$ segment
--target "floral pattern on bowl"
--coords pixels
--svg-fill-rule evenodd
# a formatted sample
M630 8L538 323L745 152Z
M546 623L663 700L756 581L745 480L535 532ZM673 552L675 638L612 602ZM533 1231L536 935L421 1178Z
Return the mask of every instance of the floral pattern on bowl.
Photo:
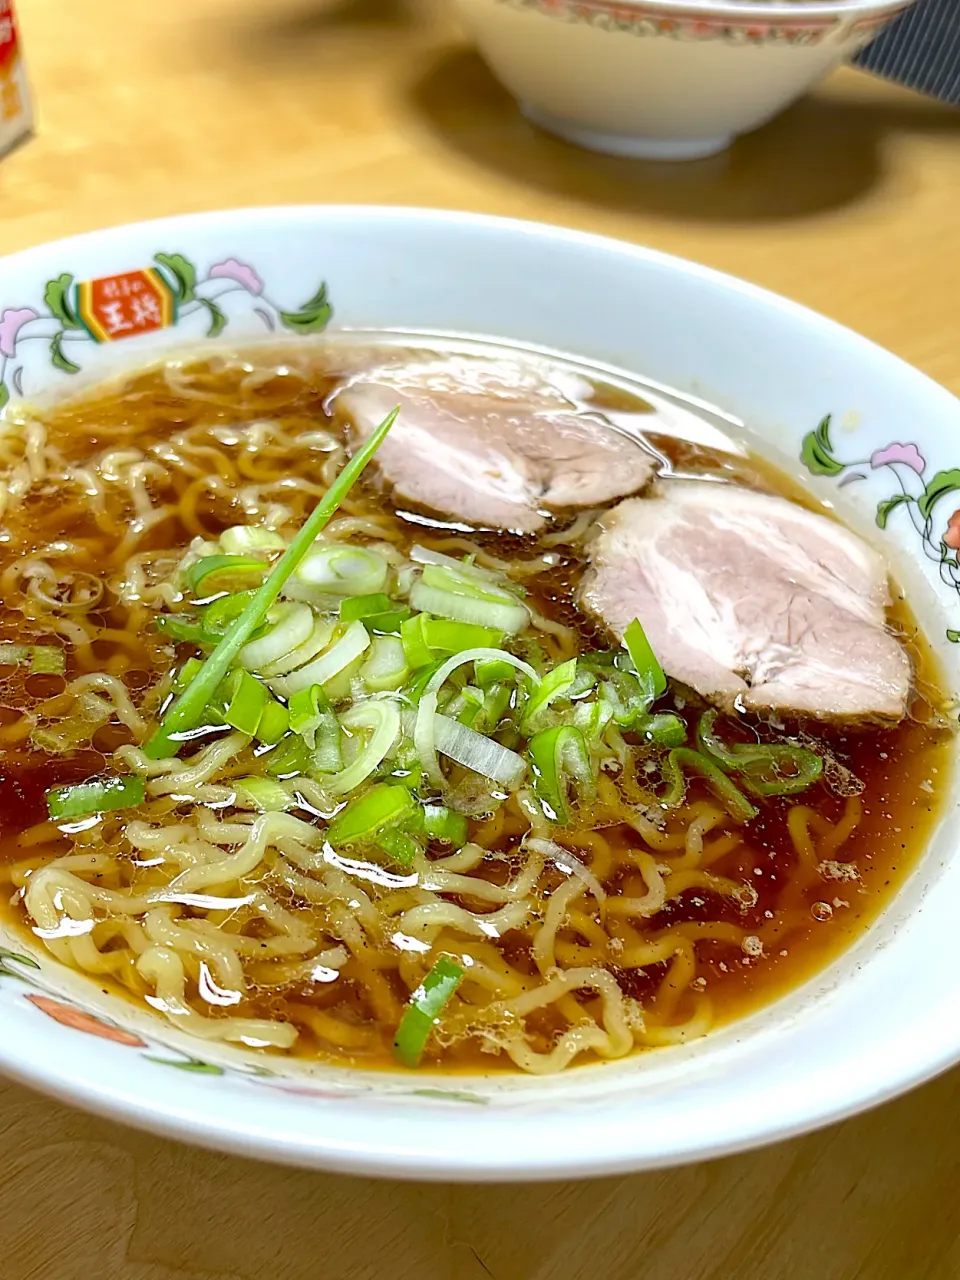
M47 282L41 302L0 309L0 409L10 400L11 388L22 395L24 371L35 358L33 344L44 343L52 366L66 375L80 373L85 346L135 338L169 328L194 315L204 318L206 338L218 338L230 323L223 299L240 293L267 332L283 329L299 335L322 332L333 314L323 282L309 299L294 310L286 310L266 297L263 281L253 266L232 256L214 263L199 277L195 264L183 254L160 251L153 255L153 264L78 282L73 273L65 271Z

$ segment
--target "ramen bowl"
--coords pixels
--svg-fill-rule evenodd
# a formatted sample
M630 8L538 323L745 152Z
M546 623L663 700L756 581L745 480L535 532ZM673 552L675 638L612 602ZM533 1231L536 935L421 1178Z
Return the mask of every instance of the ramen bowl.
M572 353L602 370L626 369L691 406L713 405L712 418L736 433L742 421L757 449L883 548L941 664L948 693L959 687L957 529L960 500L960 408L952 396L900 360L826 319L741 281L651 250L550 227L456 213L332 206L226 212L125 226L32 249L0 261L0 394L12 408L188 350L199 352L285 335L294 342L326 320L330 300L336 329L480 335L539 351ZM0 1070L32 1087L105 1116L188 1142L294 1165L394 1177L518 1180L584 1176L652 1168L715 1156L794 1135L881 1102L960 1061L957 983L948 950L960 901L956 780L948 767L928 783L939 810L917 868L872 926L832 963L766 1007L701 1039L543 1078L502 1071L363 1070L244 1050L187 1035L149 1008L105 992L100 983L59 965L36 937L6 921L0 934Z
M532 122L578 146L615 155L660 160L692 160L721 152L738 136L755 129L774 117L844 59L851 57L907 6L902 0L788 0L770 3L760 0L457 0L458 11L487 62Z

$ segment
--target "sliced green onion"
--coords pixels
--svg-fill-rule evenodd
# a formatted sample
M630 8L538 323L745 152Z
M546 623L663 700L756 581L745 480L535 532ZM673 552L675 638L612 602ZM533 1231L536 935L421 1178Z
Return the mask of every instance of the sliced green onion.
M194 656L187 660L176 674L174 678L173 685L174 689L178 691L184 688L190 683L202 666L202 660Z
M335 715L321 719L316 729L314 747L307 766L312 774L336 774L343 769L343 758L340 725Z
M160 632L175 641L198 645L215 643L204 627L200 619L192 615L176 614L161 614L154 619L155 625Z
M529 756L534 769L535 789L550 817L561 824L569 821L568 789L571 780L576 780L582 793L588 797L592 795L594 784L593 769L583 733L575 726L565 725L540 732L531 739L528 745Z
M307 664L285 676L271 680L271 687L282 696L289 698L297 691L315 684L326 685L358 659L370 647L370 637L361 621L356 620L346 625L346 629L331 647Z
M185 575L187 588L196 596L206 596L222 590L237 590L259 585L269 567L263 560L248 556L228 555L214 555L204 557L190 566Z
M223 552L232 555L242 555L251 551L268 551L285 549L286 544L283 538L277 533L259 526L249 525L232 526L223 531L218 539Z
M394 605L387 594L377 593L345 598L341 601L339 607L339 617L342 622L348 622L357 619L365 620L369 617L391 611Z
M414 1068L419 1065L430 1036L443 1010L453 996L465 975L464 969L446 956L441 956L412 995L399 1023L394 1043L394 1054L404 1066Z
M686 740L687 731L683 720L673 712L647 716L640 716L633 728L648 741L666 747L675 747L683 745Z
M757 796L778 796L796 794L805 790L822 776L823 760L812 750L789 744L724 744L715 733L717 711L710 709L702 715L698 730L698 737L702 750L725 767L742 775L744 785Z
M236 779L233 784L241 799L246 798L261 812L281 812L294 807L296 801L277 779L258 776L250 776Z
M259 672L264 678L271 679L285 675L305 665L327 648L333 637L335 629L335 622L315 616L312 630L308 638L299 645L271 663L265 664L259 668Z
M418 807L407 788L397 785L382 783L375 786L361 797L350 802L330 826L327 833L328 840L335 847L374 839L384 829L401 824L410 819Z
M427 586L478 600L509 603L516 601L518 591L511 582L508 587L502 575L494 579L484 571L479 571L476 565L458 561L455 566L446 565L440 566L428 564L423 568L421 581Z
M401 623L400 634L408 665L415 670L432 662L434 656L425 639L424 628L427 618L425 614L418 614Z
M77 819L102 812L133 807L143 803L145 796L145 778L135 775L128 775L101 779L94 779L81 783L50 789L46 794L49 817L55 822Z
M642 717L646 715L653 699L649 686L645 687L634 674L612 669L600 685L600 698L608 704L613 718L620 727L629 729L634 727Z
M314 509L241 616L230 627L193 681L175 700L143 749L148 757L159 758L176 754L180 745L178 738L195 727L198 718L237 655L266 616L290 576L298 566L320 532L335 512L377 450L396 419L398 409L394 409L354 455Z
M456 848L460 848L467 840L467 822L465 817L443 805L435 804L427 804L423 808L426 834L431 839L451 844Z
M416 840L407 832L398 828L389 827L378 834L375 842L402 868L409 868L413 866L417 857L422 851Z
M405 606L392 609L386 612L367 616L364 620L364 624L369 631L375 634L385 633L399 635L401 631L402 624L411 617L411 610Z
M509 708L515 692L515 687L508 684L495 684L486 690L482 709L474 726L487 733L493 733L497 728Z
M280 661L301 645L312 635L314 628L314 615L310 606L304 603L279 602L268 613L266 619L269 628L263 636L246 644L237 655L238 664L250 671L258 671Z
M413 608L445 618L470 624L486 625L511 635L519 633L529 622L529 612L524 604L514 601L509 603L496 597L491 599L486 595L465 594L431 586L422 580L412 586L409 597Z
M544 675L526 704L521 725L521 732L528 735L533 724L539 714L558 698L568 693L576 678L577 666L577 658L572 658L556 667L551 671Z
M324 594L336 596L364 596L383 591L388 578L389 566L383 557L370 548L336 544L312 550L301 562L294 575L297 581Z
M288 777L305 772L311 764L311 754L302 738L295 734L291 734L281 740L271 752L264 757L266 772L272 776ZM339 769L339 762L335 767Z
M402 643L399 637L392 635L376 635L373 639L364 662L360 669L360 677L372 692L394 691L400 688L409 675L409 668Z
M677 807L683 802L686 792L685 770L699 774L737 822L745 823L757 815L758 810L713 761L700 752L684 747L676 747L669 752L663 766L663 775L666 789L660 803L668 809Z
M587 743L594 747L599 742L614 715L609 702L601 698L579 703L573 709L573 724L583 732Z
M250 736L254 736L259 725L261 717L270 699L269 693L264 685L246 671L239 670L231 673L226 682L225 687L227 703L222 712L223 720L232 727Z
M485 703L485 695L477 686L465 685L443 708L445 715L456 719L464 725L473 726L484 709Z
M340 717L341 727L348 732L358 735L365 730L368 736L356 755L343 770L324 779L323 784L325 789L336 794L346 794L352 791L378 768L394 744L400 731L401 721L399 709L393 702L384 700L369 700L346 710Z
M541 678L530 664L501 649L477 648L457 653L440 665L430 678L426 687L428 692L437 692L453 672L462 665L487 660L498 660L523 673L537 686Z
M637 676L648 695L651 701L664 692L667 686L666 677L638 619L634 618L624 630L623 642L636 670Z
M38 645L24 646L4 642L0 647L0 665L29 665L30 673L41 674L64 674L66 667L64 650L58 645Z
M265 707L254 735L258 741L265 745L270 746L277 744L287 732L289 727L289 718L288 709L278 702L271 699Z
M494 684L503 682L512 679L514 675L514 669L512 664L499 658L477 660L474 665L475 681L478 686L485 689Z
M401 697L415 706L422 697L427 686L435 674L443 665L443 660L437 660L424 667L420 668L407 682L401 690Z
M423 623L423 637L427 646L432 650L454 653L477 648L490 648L499 649L503 642L503 633L489 627L426 616Z
M240 616L255 594L255 591L244 591L220 597L204 608L202 614L202 626L211 642L223 634L229 624Z
M526 763L522 757L494 740L438 712L434 717L434 741L437 750L467 768L512 790L518 786L526 770ZM428 698L424 698L420 705L422 709Z
M445 567L458 577L487 585L503 582L503 575L496 570L485 568L466 558L458 559L416 544L409 553L410 559L417 564Z
M292 731L300 735L312 750L316 745L317 735L325 720L332 720L338 736L339 730L334 711L321 686L316 684L298 691L291 696L288 704L289 726ZM327 733L321 732L321 736L325 737Z

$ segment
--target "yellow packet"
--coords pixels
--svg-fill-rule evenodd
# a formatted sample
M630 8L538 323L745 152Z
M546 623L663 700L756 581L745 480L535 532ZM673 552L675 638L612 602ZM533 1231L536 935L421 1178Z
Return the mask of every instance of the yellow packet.
M18 39L16 21L11 0L0 0L0 156L8 151L30 134L33 124L32 104L25 66Z

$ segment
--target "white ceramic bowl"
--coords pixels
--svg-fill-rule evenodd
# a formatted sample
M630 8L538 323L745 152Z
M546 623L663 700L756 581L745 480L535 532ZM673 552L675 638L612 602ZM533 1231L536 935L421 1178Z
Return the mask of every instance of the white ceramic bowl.
M453 331L513 339L617 365L708 399L750 423L762 448L881 538L957 688L960 662L946 631L960 620L957 566L940 563L940 539L960 502L960 403L912 368L834 323L747 284L656 252L558 229L460 214L391 209L321 207L220 213L135 225L55 243L0 260L0 382L12 399L61 390L188 343L204 344L215 312L227 322L218 341L245 342L275 330L326 280L339 326ZM0 939L13 955L0 953L0 1069L31 1085L93 1110L184 1140L294 1164L369 1173L442 1179L529 1179L649 1168L724 1153L797 1133L888 1098L960 1059L960 988L952 949L960 903L955 783L944 777L945 815L918 870L878 923L820 977L749 1019L687 1047L659 1050L615 1064L575 1069L554 1080L352 1072L263 1059L190 1041L153 1015L107 996L12 935ZM874 523L878 503L904 492L926 502L895 506L881 536ZM811 448L809 433L828 411L834 415L833 437ZM50 360L60 348L75 373ZM73 326L83 309L91 329Z
M456 0L459 11L485 59L533 122L579 146L612 154L652 159L679 160L700 158L722 151L737 136L755 129L779 113L842 60L850 57L914 0L650 0Z

